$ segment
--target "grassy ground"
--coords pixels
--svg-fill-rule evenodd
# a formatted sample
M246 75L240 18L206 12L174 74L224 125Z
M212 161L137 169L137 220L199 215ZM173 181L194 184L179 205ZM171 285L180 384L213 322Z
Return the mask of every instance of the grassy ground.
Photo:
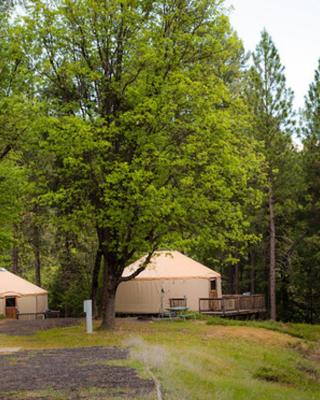
M291 323L284 323L272 321L253 321L237 320L217 318L210 318L208 321L209 325L237 326L244 326L251 327L262 328L279 332L288 334L295 337L304 339L310 341L316 341L320 342L320 325L316 325Z
M320 326L312 326L301 324L279 324L267 322L247 322L213 319L209 321L175 321L143 322L122 319L118 321L117 328L113 333L96 331L91 335L85 335L84 326L54 329L23 337L0 336L0 347L21 347L25 349L94 346L118 346L131 348L132 365L143 365L160 380L166 399L171 400L276 400L307 400L320 399Z

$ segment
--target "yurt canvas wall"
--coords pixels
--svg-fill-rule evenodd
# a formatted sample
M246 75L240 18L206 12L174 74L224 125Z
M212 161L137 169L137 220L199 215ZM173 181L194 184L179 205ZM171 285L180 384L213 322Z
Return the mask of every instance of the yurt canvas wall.
M164 251L156 253L148 267L134 279L120 284L116 296L116 313L141 314L154 314L162 312L169 307L169 299L174 298L186 298L188 310L199 311L199 298L208 298L212 293L211 289L214 287L216 291L216 297L221 297L221 276L216 272L206 267L186 256L176 251ZM143 257L125 270L124 275L128 277L143 261Z

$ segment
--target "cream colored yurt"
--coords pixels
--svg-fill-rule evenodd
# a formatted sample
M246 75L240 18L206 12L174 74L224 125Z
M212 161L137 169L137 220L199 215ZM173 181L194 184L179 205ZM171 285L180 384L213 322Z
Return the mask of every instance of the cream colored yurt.
M38 313L44 313L48 307L48 295L47 291L25 280L1 267L0 269L0 315L3 315L8 318L16 318L17 314L25 314L34 319Z
M221 297L221 275L177 251L159 251L154 254L146 269L135 278L127 282L122 282L119 286L116 295L116 312L127 314L155 314L164 312L170 307L173 299L185 299L186 307L190 310L195 311L199 311L199 298ZM145 257L143 257L125 269L123 276L128 276L143 264Z

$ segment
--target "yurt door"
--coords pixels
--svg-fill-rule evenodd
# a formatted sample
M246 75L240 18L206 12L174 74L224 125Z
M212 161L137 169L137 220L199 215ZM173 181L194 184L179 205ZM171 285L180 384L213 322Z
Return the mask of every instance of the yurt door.
M217 298L217 290L216 281L215 279L211 279L210 282L209 298Z
M7 297L6 300L6 318L16 319L17 315L16 300L16 298L14 297Z

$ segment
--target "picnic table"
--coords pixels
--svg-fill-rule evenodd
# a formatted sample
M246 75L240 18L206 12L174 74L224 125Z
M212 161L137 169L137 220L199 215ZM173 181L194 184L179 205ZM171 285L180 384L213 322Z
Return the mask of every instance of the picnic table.
M179 317L184 319L187 317L184 313L189 310L189 308L185 306L177 306L173 307L169 307L165 309L169 312L170 319L172 317Z

